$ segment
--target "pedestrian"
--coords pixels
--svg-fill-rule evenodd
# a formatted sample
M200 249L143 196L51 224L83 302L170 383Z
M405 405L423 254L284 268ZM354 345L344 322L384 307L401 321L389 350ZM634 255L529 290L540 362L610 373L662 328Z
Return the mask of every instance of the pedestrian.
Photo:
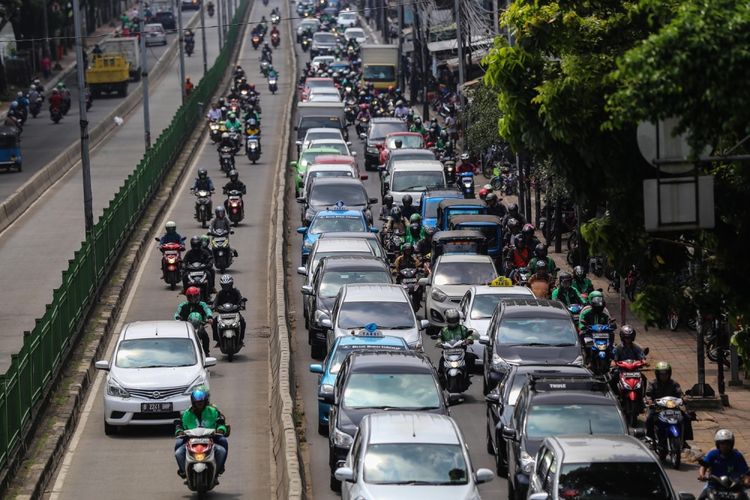
M41 69L45 80L49 79L51 72L51 60L49 56L50 55L45 54L42 59L41 62Z
M123 12L123 13L120 17L121 25L121 29L123 29L123 31L128 24L130 20L128 15L127 12Z
M84 70L88 68L88 55L86 50L84 48L82 51L83 64Z
M187 77L185 82L184 87L185 96L188 97L190 96L192 91L194 87L194 85L191 81L189 77Z

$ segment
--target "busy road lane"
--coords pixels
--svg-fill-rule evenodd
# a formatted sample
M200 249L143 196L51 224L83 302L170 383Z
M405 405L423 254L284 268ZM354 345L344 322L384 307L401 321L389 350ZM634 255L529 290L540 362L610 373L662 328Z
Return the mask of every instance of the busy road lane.
M220 408L232 426L226 474L221 477L220 484L211 494L213 498L270 498L271 484L268 397L267 251L273 178L279 151L285 94L290 88L291 71L285 71L288 60L284 45L273 54L281 73L279 95L273 96L264 91L264 79L258 75L258 53L244 45L238 61L247 72L249 81L256 82L262 94L264 154L256 166L239 154L236 158L237 168L248 189L245 199L246 215L231 237L231 244L240 253L227 272L234 277L236 285L248 300L244 316L247 322L246 345L230 364L216 347L210 353L220 361L211 370L211 402ZM172 428L128 429L112 437L104 436L101 373L86 403L86 410L61 467L48 493L48 498L96 498L105 487L109 498L133 498L135 484L141 498L184 498L189 492L177 476L173 452ZM126 305L124 322L171 318L177 305L184 297L166 287L160 275L160 255L155 244L144 256ZM175 199L160 222L161 228L167 220L175 220L180 233L188 238L202 231L193 217L195 197L189 191L197 168L206 168L217 187L213 200L215 206L225 199L220 194L226 179L219 170L216 148L206 139L191 165ZM279 2L271 2L267 8L259 2L253 8L250 19L266 15Z

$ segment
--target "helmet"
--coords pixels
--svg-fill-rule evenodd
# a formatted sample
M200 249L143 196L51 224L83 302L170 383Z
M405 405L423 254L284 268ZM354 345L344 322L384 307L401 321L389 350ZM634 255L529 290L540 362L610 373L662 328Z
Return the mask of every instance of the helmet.
M421 118L419 117L414 118L415 124L421 124L422 122Z
M228 115L228 119L232 120L236 119L236 114L234 112L230 112Z
M200 179L204 179L206 178L208 174L206 169L199 169L198 172L198 176Z
M630 325L626 324L621 326L619 334L621 340L627 340L634 341L636 337L637 333L635 329Z
M491 193L490 192L489 190L485 188L481 188L479 191L479 198L485 200L486 200L487 195Z
M667 362L661 361L656 364L654 371L656 378L658 379L660 373L667 373L667 378L671 378L672 370L671 365Z
M238 173L236 170L232 169L229 173L229 177L231 181L235 181L235 183L238 179Z
M192 249L196 250L200 248L202 244L201 239L199 236L194 236L190 238L190 243L191 249Z
M575 266L573 270L573 274L575 278L580 280L585 278L586 274L582 266L578 265L579 266Z
M445 130L441 130L439 135L440 135L441 138L447 138L447 131Z
M485 200L487 203L493 205L497 203L498 199L497 195L493 192L489 193L486 194Z
M255 85L254 83L250 83L249 86L251 90L255 90Z
M463 160L468 160L470 157L469 153L463 153L460 155L460 159Z
M603 308L605 304L604 297L602 293L598 291L594 291L589 294L588 298L590 303L592 307L599 308Z
M566 288L570 287L572 283L572 275L569 273L565 272L561 272L559 276L559 283L561 287Z
M191 323L196 330L198 330L202 327L203 323L203 319L200 313L196 312L193 312L189 314L187 321Z
M407 243L408 244L404 244L402 248L402 252L404 256L409 256L413 254L414 248L411 244Z
M416 213L415 213L410 216L410 223L415 223L420 224L422 220L421 215Z
M204 234L199 237L201 244L203 248L208 248L210 241L210 239L208 235Z
M59 82L57 85L57 88L61 90L65 88L65 86L63 82Z
M399 99L396 104L397 107L400 107L404 105L404 104L403 100Z
M59 92L58 89L54 88L56 89L53 89L52 94L56 95L60 93Z
M412 200L413 202L412 196L408 194L405 194L402 199L402 203L404 207L410 207L412 204Z
M223 290L224 289L228 289L233 287L234 285L234 280L232 276L227 274L223 274L220 279L220 284Z
M526 223L523 227L521 232L524 237L529 237L533 236L534 232L534 228L533 225Z
M401 209L399 207L395 206L391 208L390 216L396 219L400 219L402 215Z
M547 247L543 243L539 243L535 248L534 251L534 255L539 259L546 259L548 251L547 252Z
M535 265L535 272L546 272L547 270L547 264L546 262L538 259Z
M402 147L403 143L404 142L400 139L396 139L394 142L395 147L398 149L399 149Z
M510 203L508 206L508 212L512 214L517 215L518 213L518 205L515 203Z
M12 109L16 109L18 106L18 102L14 101L12 101L10 105L11 110Z
M454 326L458 325L460 320L460 316L458 310L454 308L449 308L451 309L446 310L445 314L446 322L449 326Z
M518 231L520 224L518 220L514 218L510 217L512 218L508 219L507 225L510 230L514 233L518 232Z
M204 402L207 406L209 403L209 391L205 386L201 385L193 390L191 393L191 404L194 405L198 402Z
M389 194L386 194L383 198L383 204L387 206L391 206L393 203L393 196Z
M726 429L721 429L716 432L714 438L715 444L718 450L720 443L724 442L728 442L733 449L735 441L734 434L730 430Z
M222 133L221 138L223 140L229 139L229 134L227 132L223 132L225 133Z
M220 205L221 206L217 206L214 211L217 218L222 219L225 215L225 209L224 207Z
M195 298L200 298L200 289L197 287L193 286L186 288L185 294L188 299Z
M175 222L173 221L169 221L165 224L165 228L167 233L171 233L175 232L177 227Z

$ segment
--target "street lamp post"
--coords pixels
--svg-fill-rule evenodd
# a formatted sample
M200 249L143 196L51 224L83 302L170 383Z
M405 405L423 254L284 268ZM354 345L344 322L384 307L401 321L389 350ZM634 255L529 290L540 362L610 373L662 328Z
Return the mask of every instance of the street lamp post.
M205 29L205 12L204 8L203 3L201 3L200 10L200 17L202 48L203 70L204 76L207 72L207 47Z
M145 25L145 14L144 3L142 0L139 5L140 41L142 75L142 96L143 102L144 130L145 148L149 149L151 145L150 120L149 95L148 72L146 41L144 29Z
M180 0L175 0L177 12L178 36L179 64L179 72L181 95L183 104L187 96L185 92L185 84L186 80L185 69L184 46L184 38L182 18L180 7ZM202 4L200 7L202 13Z

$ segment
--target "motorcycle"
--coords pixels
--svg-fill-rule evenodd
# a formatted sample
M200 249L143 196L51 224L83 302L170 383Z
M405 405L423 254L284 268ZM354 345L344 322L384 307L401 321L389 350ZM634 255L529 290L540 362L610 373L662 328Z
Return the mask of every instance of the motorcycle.
M475 198L475 191L474 174L470 172L459 173L460 182L459 182L464 198L469 199Z
M234 130L229 132L229 137L233 144L232 151L232 155L236 155L239 151L241 146L241 142L240 131ZM233 165L235 160L232 160Z
M59 107L54 107L50 109L50 113L52 121L56 124L60 122L63 116Z
M271 22L273 25L277 25L279 24L281 19L279 15L277 14L272 14L270 17Z
M384 235L384 247L389 262L393 263L399 254L401 247L403 243L403 234L398 233L394 232L391 232Z
M225 146L219 149L220 169L228 176L229 172L235 168L234 152L231 147Z
M260 63L259 72L265 77L269 76L268 75L269 69L271 63L267 60L262 60Z
M236 190L230 190L227 194L228 198L224 203L228 219L232 222L235 227L244 219L244 204L241 192Z
M272 33L271 38L271 43L273 47L273 48L277 48L280 44L280 35L277 33Z
M36 118L41 111L43 101L41 97L37 97L34 101L30 102L29 109L29 111L33 118Z
M643 400L646 382L640 370L647 364L642 360L624 360L615 362L619 375L617 386L620 403L628 425L632 427L637 424L637 418L643 410L644 405Z
M580 313L583 308L584 307L580 304L571 304L568 306L568 310L571 315L573 321L576 326L578 329Z
M181 252L186 249L182 243L162 243L159 248L162 254L162 262L161 266L162 272L162 278L169 286L171 291L176 288L176 284L180 282L181 269L182 265L182 257ZM157 242L161 242L159 238L155 238Z
M356 119L356 113L357 115L355 108L352 106L347 106L346 110L345 111L345 116L347 124L347 127L350 126L354 124Z
M251 135L247 137L246 144L246 152L248 159L253 163L251 164L256 164L260 157L260 146L258 137L255 135Z
M213 3L209 3L208 5L207 3L207 10L209 17L213 17L215 9Z
M612 326L596 324L588 327L584 335L584 343L586 351L588 351L588 362L593 373L597 375L602 375L609 372L610 365L612 360L614 336Z
M211 192L206 190L193 191L196 197L195 208L195 219L200 222L202 227L206 229L208 221L212 218L212 207Z
M251 39L251 42L254 49L257 50L261 43L261 37L258 35L253 35Z
M199 288L201 292L201 300L207 303L210 301L211 290L209 290L209 277L208 266L200 262L193 262L186 265L183 275L183 286L185 291L189 287L194 286Z
M214 266L223 274L227 268L231 266L233 259L236 255L236 251L230 248L229 234L233 234L233 230L228 233L222 229L215 229L213 233L211 233L212 238L209 247L213 254L214 260Z
M276 93L278 90L278 86L277 77L273 76L269 76L271 77L268 77L268 85L269 91L272 95Z
M220 123L214 119L209 122L209 129L211 141L215 144L221 140L221 135L222 133L220 129Z
M415 268L406 268L399 271L399 275L397 277L397 284L400 284L407 292L411 300L413 308L415 312L419 310L422 299L422 287L418 284L420 272Z
M218 466L214 451L214 439L215 429L199 427L184 431L186 443L186 462L185 466L186 478L185 483L191 491L197 492L201 495L213 489L218 483ZM180 420L175 420L175 424L179 426Z
M718 477L711 474L708 478L708 486L705 491L705 495L706 500L747 500L750 498L742 481L737 481L727 476Z
M452 161L444 161L443 166L444 164L444 172L446 180L446 185L454 185L456 182L456 165L455 161Z
M655 449L661 461L665 461L668 457L671 464L675 470L679 469L681 462L681 455L683 447L683 424L684 416L681 408L683 404L682 399L674 397L668 396L656 400L653 406L657 413L655 430L656 442L654 443Z
M514 284L522 286L527 286L529 280L532 274L528 267L521 267L513 270L510 274L509 279L513 280Z
M186 38L188 39L185 39L185 52L188 57L192 56L192 55L194 51L195 44L194 39L190 38Z
M355 128L357 135L361 137L364 140L362 136L366 134L369 124L369 118L365 117L361 118L363 119L358 120L356 125Z
M307 52L308 51L310 47L311 41L309 37L306 36L302 38L301 45L303 52Z
M437 344L442 350L439 377L441 384L446 391L451 394L460 394L466 391L471 384L469 371L466 365L466 357L467 345L472 344L472 339L458 339L451 342L441 342Z
M234 355L242 348L241 333L241 315L240 310L245 308L244 302L240 304L227 303L218 305L215 311L217 318L217 331L219 339L219 344L221 352L227 356L228 361L232 362Z

